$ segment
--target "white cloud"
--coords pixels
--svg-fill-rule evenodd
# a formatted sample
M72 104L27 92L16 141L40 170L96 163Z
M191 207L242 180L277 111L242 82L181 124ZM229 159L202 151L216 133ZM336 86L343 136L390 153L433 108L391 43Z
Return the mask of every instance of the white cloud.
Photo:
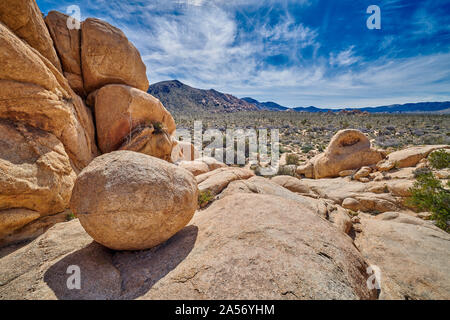
M122 29L139 50L147 67L150 83L176 78L190 85L202 88L211 88L240 96L251 96L261 101L270 100L292 107L314 105L321 107L368 106L391 103L402 103L427 100L450 100L448 88L450 80L450 54L440 54L413 57L406 59L386 59L382 57L370 64L356 54L355 46L348 47L344 50L335 52L326 57L316 57L317 52L321 46L318 39L318 31L296 22L290 15L288 10L284 10L284 17L275 24L266 17L248 17L250 23L254 22L255 31L248 35L240 29L235 15L241 6L275 6L274 0L167 0L137 1L132 4L125 1L89 0L83 8L95 9L98 17L106 20ZM282 68L265 64L264 59L281 54L289 58L290 64ZM388 47L395 39L387 36L381 46ZM305 60L302 53L307 50L313 52L312 58ZM89 11L83 11L83 16L92 15Z
M352 46L346 50L342 51L336 55L337 54L331 53L330 56L330 63L331 65L342 66L349 66L358 62L360 60L359 59L355 54L353 50L355 46Z

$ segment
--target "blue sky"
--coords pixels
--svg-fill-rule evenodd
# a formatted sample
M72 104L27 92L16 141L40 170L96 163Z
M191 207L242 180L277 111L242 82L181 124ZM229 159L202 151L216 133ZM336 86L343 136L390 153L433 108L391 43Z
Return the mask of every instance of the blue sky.
M450 101L450 0L442 0L272 0L90 0L73 1L59 0L36 0L43 13L53 10L65 12L69 5L79 5L83 19L90 17L101 18L122 29L139 50L146 65L150 83L166 80L177 79L191 86L207 89L211 88L241 97L250 96L261 101L274 101L285 106L358 107L425 101ZM381 10L381 30L369 30L365 24L369 16L366 12L368 5L378 5Z

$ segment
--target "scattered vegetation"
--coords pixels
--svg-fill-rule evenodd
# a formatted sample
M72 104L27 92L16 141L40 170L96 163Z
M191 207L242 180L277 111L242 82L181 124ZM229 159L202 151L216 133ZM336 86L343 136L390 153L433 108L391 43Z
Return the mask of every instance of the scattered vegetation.
M450 231L449 225L450 217L450 181L447 181L446 187L443 186L441 181L435 178L431 170L423 169L415 171L416 181L412 189L410 189L411 195L407 200L407 204L417 208L421 210L428 211L432 213L431 219L436 221L436 225L440 228L448 232Z
M286 164L289 165L298 165L300 160L298 155L291 153L286 155Z
M439 169L450 168L450 153L445 150L437 150L430 154L428 158L430 165L434 168Z
M214 197L209 190L205 190L207 191L200 191L198 197L198 204L200 208L204 208L205 207L212 201Z
M154 129L154 134L160 134L166 131L167 130L164 125L163 123L159 122L152 122L152 125Z
M446 133L450 132L450 115L410 114L371 114L361 115L330 113L282 112L264 111L245 111L228 113L190 112L171 110L177 124L177 128L188 129L193 134L194 121L201 120L204 132L208 129L217 129L224 133L229 129L247 128L266 129L269 134L271 129L278 129L280 134L280 153L293 153L299 155L301 160L306 160L306 155L310 152L323 152L334 134L345 127L358 129L367 135L375 147L382 148L388 151L393 151L414 145L431 144L450 144L450 136Z
M74 213L71 212L67 214L66 217L66 221L70 221L77 218L76 217L74 214Z

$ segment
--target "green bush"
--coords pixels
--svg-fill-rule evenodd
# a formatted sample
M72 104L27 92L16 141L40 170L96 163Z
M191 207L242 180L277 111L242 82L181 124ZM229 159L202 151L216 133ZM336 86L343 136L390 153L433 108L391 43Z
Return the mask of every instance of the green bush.
M214 197L209 190L205 190L207 191L200 191L198 197L198 204L200 208L204 208L205 206L209 204Z
M439 150L437 151L433 151L428 158L430 164L433 168L438 169L450 168L450 153L445 150Z
M74 214L74 213L71 212L67 214L66 217L66 221L70 221L77 218L76 217Z
M305 145L301 147L301 149L303 153L307 153L312 150L315 150L313 149L315 148L310 145Z
M295 154L289 153L291 154L287 154L286 159L286 164L289 165L298 165L299 161L299 156Z
M163 123L159 122L154 122L152 123L151 123L154 129L154 133L157 134L163 133L163 132L167 130L164 125Z
M421 210L430 211L432 214L431 219L436 221L436 225L440 228L448 232L450 231L448 222L450 219L450 189L450 181L447 182L447 189L443 187L442 182L434 177L431 171L424 171L420 173L416 173L417 177L413 187L410 189L411 195L407 200L407 204L415 207Z

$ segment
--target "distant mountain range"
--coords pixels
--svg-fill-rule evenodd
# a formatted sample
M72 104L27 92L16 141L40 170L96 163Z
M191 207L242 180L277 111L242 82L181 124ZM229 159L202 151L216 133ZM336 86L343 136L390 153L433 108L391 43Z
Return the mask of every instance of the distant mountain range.
M148 92L159 99L170 112L178 111L185 112L207 112L218 113L244 111L255 111L259 110L278 111L315 112L349 112L353 111L375 113L441 113L446 114L450 113L450 101L444 102L428 102L401 104L385 106L359 108L331 109L313 107L315 106L289 108L278 104L274 102L260 102L250 97L246 97L241 99L229 94L222 93L212 89L208 90L204 90L191 87L176 80L156 83L150 86Z
M242 98L242 100L246 101L258 107L259 110L279 111L285 111L289 110L289 108L282 106L274 102L260 102L254 99L249 97L244 97L246 98Z
M158 98L170 112L178 111L187 112L198 112L205 111L215 113L233 112L242 111L254 111L259 110L257 106L247 102L232 95L221 93L215 90L203 90L194 88L184 84L177 80L165 81L154 84L149 87L148 93Z

